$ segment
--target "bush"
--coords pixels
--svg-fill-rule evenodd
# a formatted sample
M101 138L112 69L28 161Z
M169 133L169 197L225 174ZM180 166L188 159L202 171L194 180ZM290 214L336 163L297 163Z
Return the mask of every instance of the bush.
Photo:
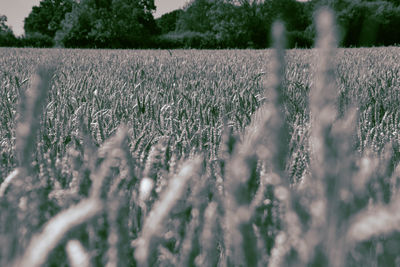
M170 33L159 36L156 40L156 46L163 49L180 48L192 48L207 49L218 48L218 43L214 35L210 32L204 33L194 32L186 31L188 32L176 33Z
M0 47L9 47L16 46L18 41L18 40L11 31L0 31Z
M42 47L40 48L47 47L52 47L54 46L54 42L52 38L50 36L44 35L40 33L32 33L34 34L29 34L21 38L20 39L20 46L27 47Z
M288 48L298 48L296 47L303 48L311 48L313 45L314 41L312 37L305 31L291 31L287 33L287 44Z

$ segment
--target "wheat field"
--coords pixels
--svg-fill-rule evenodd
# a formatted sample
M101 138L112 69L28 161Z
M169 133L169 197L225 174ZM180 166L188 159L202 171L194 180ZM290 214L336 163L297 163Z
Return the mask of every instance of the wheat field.
M0 266L332 266L400 266L400 47L342 49L337 47L336 34L332 14L324 9L317 20L318 39L313 50L284 50L284 26L277 22L274 27L275 49L264 50L89 50L0 48L0 245Z

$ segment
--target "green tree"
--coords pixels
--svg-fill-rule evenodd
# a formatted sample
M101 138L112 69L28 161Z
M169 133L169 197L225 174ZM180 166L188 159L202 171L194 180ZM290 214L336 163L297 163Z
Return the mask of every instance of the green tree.
M180 32L186 32L196 37L201 36L214 39L219 47L246 47L249 45L251 33L248 21L252 15L246 13L244 8L238 2L231 0L192 0L186 7L178 19L176 29ZM252 29L254 29L256 25L252 24ZM204 39L202 43L206 42L211 43Z
M341 44L344 46L364 46L387 45L391 45L400 43L400 6L396 5L389 1L374 0L357 0L353 1L347 0L341 0L333 2L333 7L337 14L337 20L340 28L341 36Z
M297 2L296 0L193 0L188 5L179 19L177 25L177 30L181 32L190 32L207 33L207 36L213 36L221 47L248 47L263 48L269 45L269 39L271 25L275 20L280 19L286 23L286 27L290 34L290 44L298 44L304 46L310 46L312 41L308 33L304 33L312 22L312 13L310 10L310 4Z
M203 33L210 31L212 27L211 21L208 16L208 13L214 4L214 0L193 0L189 2L185 8L185 12L181 15L177 23L177 29L182 32L187 31Z
M25 18L24 23L24 29L26 35L37 33L48 36L54 38L55 34L61 27L61 22L64 18L66 13L71 12L72 8L75 3L75 0L44 0L40 2L39 6L34 6L28 17Z
M215 36L218 43L223 47L247 47L249 44L249 33L246 29L246 19L240 7L231 3L224 1L217 1L212 7L209 11L208 15L211 20L211 24L212 26L211 30Z
M13 46L17 45L17 39L10 28L7 24L7 18L5 15L1 15L0 13L0 46Z
M179 9L165 14L160 17L161 18L156 19L156 23L158 28L159 28L161 34L165 34L169 32L172 32L176 30L177 22L182 14L183 14L183 10Z
M66 14L64 21L62 23L62 27L57 33L56 38L57 44L69 47L109 47L113 48L144 47L151 45L152 36L156 31L156 25L152 13L155 9L154 0L83 0L76 5L70 13Z
M61 24L61 29L56 32L55 40L56 44L60 46L71 47L88 47L93 46L94 41L91 35L89 34L92 30L94 23L92 19L94 17L93 10L88 7L86 1L82 1L80 4L73 7L72 11L66 14L64 19Z
M258 48L262 48L268 46L270 28L276 16L272 11L271 6L271 1L264 1L240 0L240 9L244 23L244 29L249 35L249 42L253 47Z
M8 30L10 30L7 24L6 25L8 18L7 20L7 16L3 15L0 15L0 32L10 31Z
M152 13L156 8L153 0L134 0L136 1L128 0L114 0L112 4L112 12L113 16L112 21L112 28L114 35L114 42L117 47L148 47L152 43L151 37L157 33L157 27ZM125 12L121 12L122 9Z

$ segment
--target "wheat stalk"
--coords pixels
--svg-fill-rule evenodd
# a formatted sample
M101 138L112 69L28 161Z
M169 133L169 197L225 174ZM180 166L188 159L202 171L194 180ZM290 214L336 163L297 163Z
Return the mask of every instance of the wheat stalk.
M5 194L6 190L13 180L15 178L19 176L20 170L18 169L16 169L7 176L1 184L0 187L0 198L2 198Z
M69 240L66 246L66 250L69 262L71 266L72 267L89 267L90 265L90 258L87 252L81 243L77 240Z
M139 239L135 241L135 257L140 265L147 266L150 254L153 247L153 239L159 235L162 229L164 221L175 204L183 193L188 184L188 181L200 171L201 159L197 157L197 159L185 163L180 171L169 183L168 187L165 192L161 197L154 205L148 216L145 220Z
M48 92L51 86L51 81L54 71L54 67L40 66L37 71L34 77L31 85L24 95L21 95L20 109L18 123L16 130L16 146L17 156L21 170L21 175L26 175L30 172L32 160L32 154L36 146L36 142L37 132L40 126L40 118L41 118L46 101Z
M388 205L377 205L366 210L360 213L352 219L352 223L346 234L353 247L357 242L362 242L370 239L375 236L386 235L394 231L400 231L400 199L395 199Z
M78 204L67 209L58 214L45 225L43 231L39 234L33 237L21 259L14 264L15 267L22 266L27 266L38 267L44 264L49 254L65 235L69 231L74 227L79 225L87 221L100 213L104 209L102 204L97 198L92 198L83 200Z

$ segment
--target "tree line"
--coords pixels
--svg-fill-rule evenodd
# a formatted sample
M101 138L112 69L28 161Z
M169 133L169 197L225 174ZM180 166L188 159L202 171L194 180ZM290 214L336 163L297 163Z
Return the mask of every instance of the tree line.
M94 48L265 48L270 46L270 29L273 22L279 19L285 23L287 31L287 47L313 47L315 35L314 14L317 9L323 6L330 6L335 12L341 46L346 47L396 45L400 44L400 1L396 0L312 0L300 2L295 0L191 0L183 9L175 10L155 19L154 14L156 7L153 0L42 0L39 5L34 7L24 22L25 36L15 37L12 31L7 25L7 18L0 14L0 46L65 47Z

